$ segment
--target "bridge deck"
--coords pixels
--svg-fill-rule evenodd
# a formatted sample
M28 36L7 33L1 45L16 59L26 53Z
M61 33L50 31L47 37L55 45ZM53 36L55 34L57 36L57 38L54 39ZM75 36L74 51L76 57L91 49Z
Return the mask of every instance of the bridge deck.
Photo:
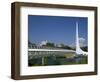
M64 56L68 55L74 56L75 55L75 51L74 50L60 49L28 49L29 59L32 59L34 57L45 57L53 55L54 56ZM72 55L72 54L73 54L74 55Z
M61 49L28 49L28 51L50 51L53 52L51 51L62 52L76 52L73 50Z

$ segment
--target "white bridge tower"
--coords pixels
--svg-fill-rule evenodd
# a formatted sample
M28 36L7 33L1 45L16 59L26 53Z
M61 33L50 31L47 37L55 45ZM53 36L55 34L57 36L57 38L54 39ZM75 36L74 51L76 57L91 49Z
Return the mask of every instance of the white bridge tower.
M79 41L79 37L78 28L78 22L76 22L76 54L81 55L79 54L84 55L88 55L88 52L83 51L80 47Z

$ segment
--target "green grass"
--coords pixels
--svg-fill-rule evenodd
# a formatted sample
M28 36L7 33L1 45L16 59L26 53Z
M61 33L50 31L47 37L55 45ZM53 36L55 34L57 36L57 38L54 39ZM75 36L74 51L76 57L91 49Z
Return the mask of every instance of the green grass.
M73 55L69 54L68 54L64 56L52 56L44 57L44 65L42 63L42 57L37 58L33 58L30 60L28 60L28 65L31 66L44 66L55 65L67 65L80 64L87 64L88 63L87 58L87 56L83 56L78 59L79 58L75 59Z

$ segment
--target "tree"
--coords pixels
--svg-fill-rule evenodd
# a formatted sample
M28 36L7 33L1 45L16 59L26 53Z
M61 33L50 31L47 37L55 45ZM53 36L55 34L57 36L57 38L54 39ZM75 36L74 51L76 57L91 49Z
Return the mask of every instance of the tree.
M72 49L72 48L66 45L60 48L67 49Z
M36 46L36 44L29 41L28 42L28 47L30 48L34 48L32 47Z
M88 51L88 47L86 46L80 48L84 51Z
M54 43L51 43L49 42L45 45L48 47L55 47Z
M59 48L68 49L73 49L67 45L63 44L59 44L62 46Z

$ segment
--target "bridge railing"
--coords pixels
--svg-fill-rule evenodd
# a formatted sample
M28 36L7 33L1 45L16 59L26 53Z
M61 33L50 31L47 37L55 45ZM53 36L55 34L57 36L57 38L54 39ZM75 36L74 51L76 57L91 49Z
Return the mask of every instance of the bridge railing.
M29 59L30 59L34 57L34 58L41 57L56 56L66 56L68 54L75 54L75 52L71 52L59 51L28 51L28 55Z

